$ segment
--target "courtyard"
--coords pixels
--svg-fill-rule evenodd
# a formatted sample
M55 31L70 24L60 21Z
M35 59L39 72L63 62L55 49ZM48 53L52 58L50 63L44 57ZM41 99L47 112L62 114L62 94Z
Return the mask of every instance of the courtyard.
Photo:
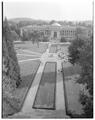
M20 68L20 75L21 73L22 82L18 89L15 91L15 95L20 98L18 109L19 112L9 117L12 118L62 118L69 118L71 113L74 114L79 115L83 113L82 109L82 105L80 104L78 99L79 95L79 93L82 88L79 84L75 82L79 76L79 75L81 68L78 66L72 66L68 61L68 48L69 44L64 43L60 44L52 43L40 43L38 48L36 44L32 44L31 42L24 42L26 43L14 44ZM60 51L64 53L61 58L59 54L61 52Z
M48 119L52 118L54 119L80 118L94 118L93 109L94 111L93 102L93 67L93 21L93 14L94 2L85 0L84 2L79 0L79 1L71 0L73 1L58 1L60 0L53 1L49 0L43 1L37 1L33 0L33 1L12 2L8 2L2 1L1 6L2 15L1 16L2 26L1 33L2 31L1 40L2 44L1 45L1 61L2 65L1 69L2 83L1 85L2 89L2 101L1 106L2 108L1 113L3 118L15 119L16 118L20 119L37 118L41 119L43 118Z

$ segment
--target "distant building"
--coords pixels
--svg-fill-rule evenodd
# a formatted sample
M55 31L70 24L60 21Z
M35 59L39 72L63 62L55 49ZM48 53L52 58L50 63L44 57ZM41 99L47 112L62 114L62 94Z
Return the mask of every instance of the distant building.
M39 31L43 32L43 35L49 38L50 41L56 42L60 42L61 38L64 37L67 41L71 41L75 39L76 37L77 31L77 27L73 26L63 26L58 23L54 22L54 23L50 25L45 25L39 26L35 25L37 26L33 25L31 27L31 25L23 27L21 30L22 35L23 33L23 31L27 31L31 32L35 30L35 31ZM83 32L81 33L84 34L85 36L89 36L90 32L85 28L83 28L85 27L81 28Z

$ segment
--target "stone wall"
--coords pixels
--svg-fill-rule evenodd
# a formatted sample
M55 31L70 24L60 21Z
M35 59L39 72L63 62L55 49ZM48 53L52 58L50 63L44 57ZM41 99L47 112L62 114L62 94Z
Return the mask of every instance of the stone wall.
M11 114L12 114L17 111L18 104L19 100L16 98L15 97L14 92L15 90L19 85L21 81L20 76L20 71L16 55L13 44L13 40L11 31L7 21L7 19L5 19L5 21L3 23L3 34L2 38L3 37L2 56L3 57L2 61L3 65L2 76L3 77L2 84L2 104L3 102L2 107L2 115L3 117L8 115Z

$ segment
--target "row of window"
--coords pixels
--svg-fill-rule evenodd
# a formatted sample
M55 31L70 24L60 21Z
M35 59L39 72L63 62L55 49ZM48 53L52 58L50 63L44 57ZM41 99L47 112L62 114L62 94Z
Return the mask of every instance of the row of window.
M64 31L60 31L60 35L67 36L74 36L76 32L71 30L62 30ZM43 31L44 30L40 30L40 32L43 32L44 35L50 35L52 31L48 30ZM57 32L57 31L56 30L56 32Z
M64 30L66 31L61 31L60 34L75 34L75 31L70 31ZM50 31L49 30L45 30L44 34L45 33L46 34L50 34Z
M60 35L75 35L75 31L65 31L67 30L59 32L62 34Z

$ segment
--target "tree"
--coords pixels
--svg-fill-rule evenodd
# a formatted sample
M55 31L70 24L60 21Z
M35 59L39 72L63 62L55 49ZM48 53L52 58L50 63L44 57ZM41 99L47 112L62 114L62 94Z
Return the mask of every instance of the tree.
M13 39L11 30L8 24L8 22L6 18L5 21L3 23L3 51L2 49L3 57L3 71L2 69L3 73L2 72L3 76L2 83L3 96L2 94L3 106L3 116L9 114L7 113L12 114L13 112L17 112L12 108L16 108L17 110L18 106L18 100L19 102L18 98L15 98L14 90L19 86L21 82L20 75L20 71L16 55L13 45ZM11 111L8 110L11 109Z
M42 41L44 42L48 42L49 40L48 36L43 36Z
M81 84L85 84L86 87L85 88L88 92L88 94L86 94L86 93L82 91L80 95L80 102L83 104L84 108L83 108L85 113L85 117L87 117L92 118L93 116L93 44L92 46L93 36L92 38L85 40L79 40L79 39L75 41L74 40L69 48L69 57L70 57L69 61L74 64L75 63L79 64L81 66L81 70L80 77L77 82Z
M66 39L63 37L61 37L61 42L66 42Z
M81 39L77 39L73 40L69 48L69 60L72 64L76 63L79 59L79 52L81 47L82 49L83 44L84 46L85 41Z
M13 41L15 41L19 40L19 36L15 31L11 31L12 35Z
M35 41L36 42L38 47L39 47L40 36L40 32L38 31L33 31L31 34L31 39L34 45Z
M23 33L21 37L21 40L24 41L29 41L31 39L30 34L28 31L23 31Z
M51 25L52 24L56 22L55 20L51 20L49 24Z
M17 74L17 76L16 78L14 74L10 72L12 69L13 68L9 68L9 71L8 71L10 75L11 78L15 79L17 84L19 84L20 80L20 71L17 59L15 49L14 51L13 40L12 33L7 21L7 20L6 18L3 24L3 39L4 37L3 41L5 41L4 44L6 41L6 45L8 46L3 46L3 56L6 56L6 51L7 49L7 53L11 59L11 62L10 60L8 64L12 64L13 66L14 71L11 72L17 72L16 76Z
M19 38L21 37L20 34L20 26L19 28L18 24L11 23L10 27L11 31L14 31L15 33L15 35L16 33Z

